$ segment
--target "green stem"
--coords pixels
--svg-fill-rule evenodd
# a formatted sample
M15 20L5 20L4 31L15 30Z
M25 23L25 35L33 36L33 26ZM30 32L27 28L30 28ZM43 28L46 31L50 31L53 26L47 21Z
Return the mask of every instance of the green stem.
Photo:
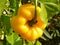
M34 17L32 20L32 24L33 22L34 24L38 21L36 19L37 17L37 0L35 0L35 8L34 12L35 10Z
M35 10L34 17L31 21L28 21L30 26L32 26L32 24L34 24L38 21L36 20L37 16L37 9L36 11L37 7L37 0L35 0L34 4L35 2L35 8L34 12Z
M33 22L36 22L37 14L37 0L35 0L35 8L34 12L35 11L34 16L33 20L32 18Z
M35 8L34 12L35 10L34 19L36 19L37 15L37 9L36 11L37 4L37 0L35 0Z
M22 45L24 45L24 40L22 38Z
M34 44L35 45L36 45L37 41L37 39Z
M24 39L22 37L22 45L25 45L26 44Z

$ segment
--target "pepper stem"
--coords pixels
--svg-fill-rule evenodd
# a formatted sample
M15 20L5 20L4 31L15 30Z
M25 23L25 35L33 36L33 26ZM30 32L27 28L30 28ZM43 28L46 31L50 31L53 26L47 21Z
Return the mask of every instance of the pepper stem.
M37 14L37 0L35 0L35 8L34 12L35 11L34 16L33 20L32 18L33 22L36 22Z
M37 0L35 0L35 10L34 19L36 19L37 15L37 9L36 11L37 4Z
M30 21L29 22L30 27L31 26L37 22L36 17L37 19L37 0L34 1L35 6L35 10L33 11L35 11L34 16L34 18Z

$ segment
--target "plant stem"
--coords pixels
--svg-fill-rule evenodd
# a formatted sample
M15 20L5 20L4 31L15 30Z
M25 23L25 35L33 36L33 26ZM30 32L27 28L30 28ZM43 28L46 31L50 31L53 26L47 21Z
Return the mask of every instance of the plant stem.
M36 20L37 16L37 9L36 11L37 7L37 0L34 1L35 5L35 8L34 12L35 10L34 17L31 21L28 21L28 22L31 27L33 23L34 24L38 21Z
M37 0L35 0L35 8L34 12L35 10L34 17L32 20L35 24L36 21L37 15Z
M37 39L34 44L35 45L36 45L37 41Z
M37 9L36 11L37 4L37 0L35 0L35 8L34 12L35 10L34 19L36 19L37 15Z

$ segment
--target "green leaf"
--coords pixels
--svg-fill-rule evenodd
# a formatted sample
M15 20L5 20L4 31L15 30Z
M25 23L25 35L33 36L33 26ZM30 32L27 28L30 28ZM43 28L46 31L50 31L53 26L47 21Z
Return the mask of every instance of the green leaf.
M11 33L13 34L9 35L6 36L6 40L12 45L14 45L14 44L17 40L19 37L16 33Z
M9 27L10 27L10 18L11 17L7 16L2 15L1 18L1 19L6 26Z
M45 40L47 40L44 36L40 37Z
M32 41L31 43L30 41L26 44L30 45L34 45Z
M44 4L48 6L46 8L49 9L50 8L50 10L54 11L58 11L58 5L54 3L45 2ZM48 8L48 7L49 7L49 8Z
M44 4L41 3L41 12L40 17L45 24L47 24L48 20L47 16L47 12L45 7Z
M2 21L6 27L6 30L9 34L11 26L10 25L10 17L8 16L2 15L1 18Z
M0 45L4 45L1 43L0 41Z
M21 39L17 41L13 44L16 45L24 45L22 43L22 39Z
M52 39L52 38L49 33L45 30L44 31L44 35L46 36L50 39Z
M47 2L58 3L58 0L38 0L44 3L45 2Z
M4 40L4 45L11 45L6 39L5 37Z
M3 10L7 8L6 4L7 2L7 0L0 0L0 16L2 14Z
M10 7L14 12L11 14L14 15L12 16L17 15L19 4L20 1L18 0L10 0Z
M42 43L38 41L37 40L36 45L42 45Z
M60 3L58 3L58 8L60 12Z
M59 11L58 6L57 4L48 2L46 2L44 3L47 10L48 15L48 19L49 18L57 14L58 14Z
M60 34L58 30L56 30L56 33L59 38L60 36Z

